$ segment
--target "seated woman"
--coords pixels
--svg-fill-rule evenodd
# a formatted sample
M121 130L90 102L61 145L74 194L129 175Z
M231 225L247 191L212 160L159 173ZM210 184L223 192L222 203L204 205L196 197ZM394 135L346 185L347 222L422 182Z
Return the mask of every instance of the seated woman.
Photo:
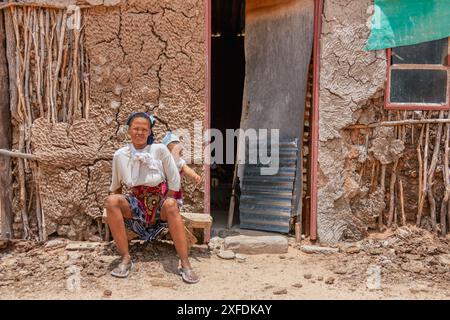
M188 246L184 230L184 226L174 194L180 190L180 176L175 163L167 147L162 144L153 143L153 135L152 128L155 122L153 117L143 112L131 113L127 121L131 143L117 151L114 155L112 166L112 181L110 190L113 194L107 197L105 205L107 213L108 224L116 245L122 258L121 263L110 273L114 276L124 278L128 276L133 266L129 251L126 228L138 234L142 240L154 240L163 229L167 222L170 234L181 262L180 274L185 282L196 283L199 279L192 269L188 257ZM122 183L132 190L129 194L122 195ZM165 182L166 178L168 187Z

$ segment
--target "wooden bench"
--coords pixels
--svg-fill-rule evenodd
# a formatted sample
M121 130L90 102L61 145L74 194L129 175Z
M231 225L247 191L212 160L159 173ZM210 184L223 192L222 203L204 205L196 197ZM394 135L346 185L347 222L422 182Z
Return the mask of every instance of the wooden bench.
M182 217L185 225L185 230L189 249L194 243L195 245L198 241L194 234L194 230L202 230L204 235L203 238L203 243L208 243L209 239L210 231L212 223L212 217L208 214L200 213L180 212ZM105 241L110 241L111 239L109 227L107 223L107 218L106 209L104 209L102 217L102 222L105 226ZM127 229L127 235L129 240L132 240L138 237L138 235L131 231ZM170 238L170 234L166 234L162 237Z

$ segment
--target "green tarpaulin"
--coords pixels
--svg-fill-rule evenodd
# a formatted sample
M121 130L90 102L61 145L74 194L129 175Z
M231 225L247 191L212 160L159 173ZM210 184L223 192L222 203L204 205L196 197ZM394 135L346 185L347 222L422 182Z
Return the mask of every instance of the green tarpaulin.
M375 10L371 22L372 31L366 46L366 50L376 50L420 43L444 38L450 36L450 0L375 0Z

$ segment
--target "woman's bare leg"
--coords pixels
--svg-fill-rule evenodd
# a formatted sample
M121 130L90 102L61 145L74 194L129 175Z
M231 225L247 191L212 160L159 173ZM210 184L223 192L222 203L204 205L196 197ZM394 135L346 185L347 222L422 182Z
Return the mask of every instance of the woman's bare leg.
M161 219L168 222L169 231L172 239L174 243L175 248L181 261L182 268L191 269L191 266L188 257L188 248L187 241L184 229L184 224L179 211L178 205L175 199L169 198L165 200L161 210Z
M128 241L124 222L124 218L132 218L131 211L128 202L123 195L114 194L107 197L105 204L106 209L107 213L107 219L109 227L116 245L120 254L122 258L122 263L128 264L131 259L129 252Z

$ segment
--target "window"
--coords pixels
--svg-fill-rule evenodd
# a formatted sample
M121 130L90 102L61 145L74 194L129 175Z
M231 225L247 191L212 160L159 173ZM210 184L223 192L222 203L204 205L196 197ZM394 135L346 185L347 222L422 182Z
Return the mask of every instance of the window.
M387 50L387 60L388 64L387 77L387 83L385 99L385 109L417 110L434 110L449 109L450 85L449 48L450 37L445 39L437 40L414 45L398 47Z

